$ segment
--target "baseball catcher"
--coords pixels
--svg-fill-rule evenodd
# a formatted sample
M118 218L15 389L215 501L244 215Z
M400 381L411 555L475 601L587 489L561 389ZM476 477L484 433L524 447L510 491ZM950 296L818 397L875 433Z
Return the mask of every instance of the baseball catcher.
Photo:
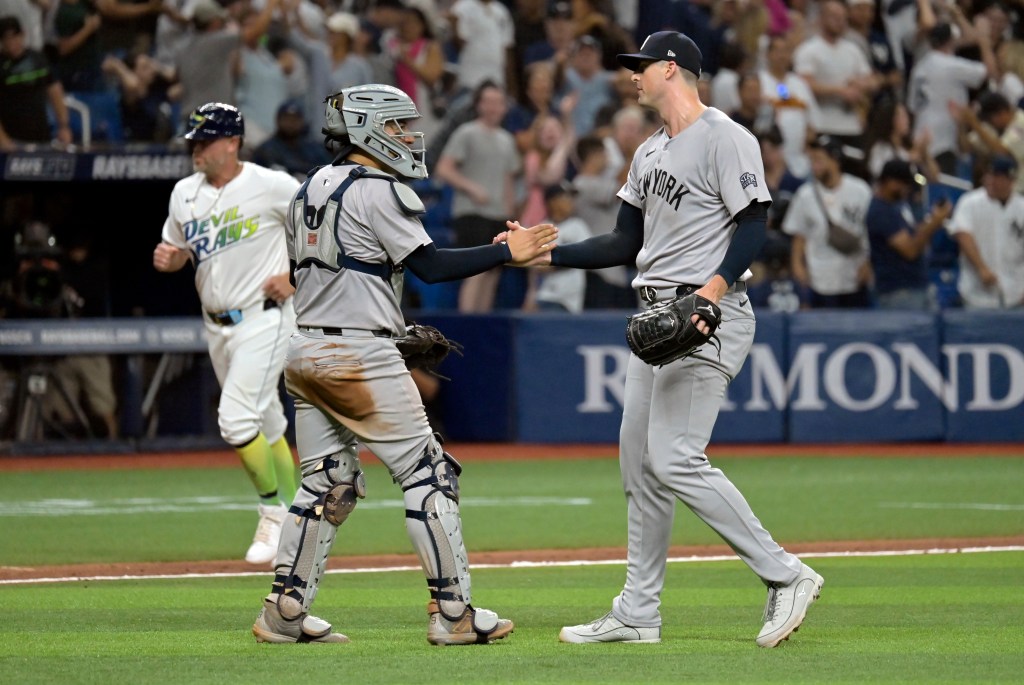
M452 351L462 357L463 346L458 342L448 339L440 330L432 326L412 323L407 325L405 335L395 339L395 343L409 370L420 369L445 380L451 380L438 373L437 369Z
M717 345L716 331L721 323L721 310L715 303L695 293L653 305L646 310L629 317L626 330L627 341L632 352L643 361L653 366L662 366L681 358L695 354L703 344L710 342ZM694 314L710 328L707 334L703 333L693 321Z

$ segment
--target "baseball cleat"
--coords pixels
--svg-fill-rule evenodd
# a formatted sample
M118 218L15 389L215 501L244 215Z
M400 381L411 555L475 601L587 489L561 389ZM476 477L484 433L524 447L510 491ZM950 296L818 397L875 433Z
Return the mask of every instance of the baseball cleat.
M462 616L453 622L442 615L436 601L432 600L427 605L429 620L427 638L428 642L434 645L451 645L486 644L505 637L513 632L514 625L511 620L500 618L495 612L485 609L478 609L468 605Z
M756 639L757 646L771 649L789 638L792 633L798 630L806 615L808 608L819 596L825 580L804 563L797 578L791 584L768 586L768 596L764 613L764 625Z
M559 641L567 643L594 643L613 642L660 643L660 626L652 627L640 627L628 626L620 621L610 612L590 623L563 627L559 634Z
M269 597L264 599L264 605L251 630L258 643L346 643L350 640L343 634L331 632L331 624L317 617L306 614L295 619L285 619L273 600Z
M245 557L246 561L253 564L264 564L271 563L276 556L284 518L287 514L287 508L282 505L276 506L270 506L258 504L259 520L255 535Z

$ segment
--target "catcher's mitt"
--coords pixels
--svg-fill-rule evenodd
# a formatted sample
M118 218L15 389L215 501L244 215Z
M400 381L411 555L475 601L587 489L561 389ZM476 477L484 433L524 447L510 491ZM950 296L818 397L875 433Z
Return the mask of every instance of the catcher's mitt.
M463 347L460 343L446 338L440 330L432 326L412 323L407 326L405 336L395 339L395 343L409 370L420 368L440 378L450 380L436 372L436 369L451 352L455 352L461 356Z
M715 303L695 293L653 305L648 309L629 317L626 330L627 341L632 352L649 365L662 366L676 360L696 353L702 344L709 342L717 343L716 331L721 322L721 310ZM708 324L710 331L708 335L704 335L691 320L693 313Z

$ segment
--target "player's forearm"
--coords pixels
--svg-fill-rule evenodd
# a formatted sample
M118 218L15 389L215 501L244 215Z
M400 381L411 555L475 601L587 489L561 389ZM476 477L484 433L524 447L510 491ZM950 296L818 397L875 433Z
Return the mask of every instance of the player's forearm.
M723 278L728 286L734 284L750 266L759 253L767 237L766 230L768 203L752 202L750 206L736 216L737 226L722 262L716 273Z
M433 243L419 247L402 262L411 272L428 284L461 279L476 275L503 264L512 258L511 252L506 244L502 243L466 248L437 249Z
M643 213L639 208L624 202L620 207L615 229L610 233L567 245L556 247L551 253L551 265L562 266L589 269L634 264L637 256L643 244Z

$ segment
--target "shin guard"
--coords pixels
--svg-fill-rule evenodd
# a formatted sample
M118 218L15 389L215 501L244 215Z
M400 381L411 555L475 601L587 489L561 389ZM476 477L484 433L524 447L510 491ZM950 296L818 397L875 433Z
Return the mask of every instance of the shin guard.
M471 588L468 558L464 545L458 504L459 498L458 476L462 469L454 457L443 451L438 440L434 439L427 445L424 455L411 475L401 483L405 501L407 530L426 574L430 594L442 615L450 620L456 620L462 617L471 601Z
M272 593L277 596L277 605L284 619L294 619L308 612L315 598L319 584L326 569L327 559L334 542L338 526L344 522L356 505L357 499L365 497L365 480L354 449L351 453L339 453L325 459L304 475L300 486L283 526L281 542Z

